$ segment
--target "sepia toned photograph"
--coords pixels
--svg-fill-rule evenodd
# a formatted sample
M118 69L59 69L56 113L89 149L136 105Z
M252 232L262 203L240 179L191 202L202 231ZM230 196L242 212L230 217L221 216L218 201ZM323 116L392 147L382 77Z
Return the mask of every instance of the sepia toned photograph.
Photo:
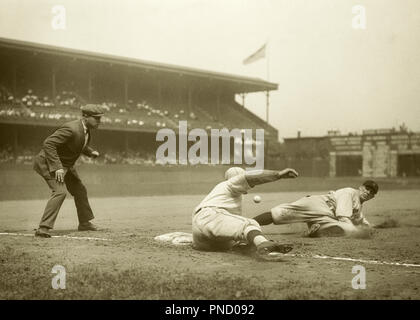
M250 317L259 314L258 301L313 300L420 300L420 2L416 0L137 0L0 0L0 300L163 300L155 310L158 317L206 318L227 316ZM202 301L198 306L184 301Z

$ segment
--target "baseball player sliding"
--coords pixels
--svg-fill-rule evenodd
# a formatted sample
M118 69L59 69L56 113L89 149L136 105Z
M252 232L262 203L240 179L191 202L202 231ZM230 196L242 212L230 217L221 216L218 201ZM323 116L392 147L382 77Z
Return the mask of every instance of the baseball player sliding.
M261 225L273 224L307 223L308 227L307 235L310 237L327 236L340 236L344 235L355 236L363 236L366 230L370 229L371 226L364 216L362 212L363 203L375 197L378 191L378 185L373 180L366 180L358 189L348 188L344 188L332 191L325 195L314 195L304 197L292 203L282 204L272 208L270 212L266 212L253 218Z
M211 191L194 210L192 220L193 242L193 247L198 250L211 251L218 251L230 249L237 241L244 241L249 243L255 245L257 257L263 260L270 261L281 261L284 253L288 252L293 248L289 245L282 245L273 241L269 241L262 233L260 225L253 219L246 218L242 216L242 195L255 186L261 184L287 178L294 178L298 176L297 172L292 169L286 169L281 171L261 170L247 172L241 168L237 167L232 167L225 172L225 181L216 185Z

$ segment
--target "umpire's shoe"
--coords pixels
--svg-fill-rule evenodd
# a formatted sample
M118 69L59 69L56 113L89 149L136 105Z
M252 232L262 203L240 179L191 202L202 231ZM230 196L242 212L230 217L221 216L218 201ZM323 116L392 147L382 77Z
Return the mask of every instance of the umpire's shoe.
M284 245L271 241L265 241L257 246L256 255L258 259L266 261L285 261L285 257L284 254L292 250L293 247L290 245Z
M51 238L51 236L49 232L49 229L44 227L41 227L36 230L35 235L37 237L47 238Z
M78 231L98 231L99 229L98 227L90 222L83 222L85 223L80 223L78 227Z

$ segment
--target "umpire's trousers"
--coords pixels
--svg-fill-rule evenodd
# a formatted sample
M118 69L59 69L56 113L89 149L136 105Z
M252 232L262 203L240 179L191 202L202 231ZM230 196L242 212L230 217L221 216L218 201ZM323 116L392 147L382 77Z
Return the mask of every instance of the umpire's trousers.
M51 195L48 201L39 225L41 227L52 229L62 204L63 203L67 193L66 188L73 197L75 202L79 223L83 223L93 219L94 217L92 210L88 201L87 192L86 188L83 184L74 168L64 168L65 172L64 183L58 183L52 175L48 178L44 176L43 177L51 190Z

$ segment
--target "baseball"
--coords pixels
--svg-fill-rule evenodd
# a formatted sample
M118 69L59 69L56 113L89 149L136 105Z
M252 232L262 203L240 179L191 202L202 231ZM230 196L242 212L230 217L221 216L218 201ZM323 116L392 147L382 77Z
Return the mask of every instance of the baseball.
M259 195L255 195L257 196L254 196L253 201L256 203L260 203L261 201L261 197Z

